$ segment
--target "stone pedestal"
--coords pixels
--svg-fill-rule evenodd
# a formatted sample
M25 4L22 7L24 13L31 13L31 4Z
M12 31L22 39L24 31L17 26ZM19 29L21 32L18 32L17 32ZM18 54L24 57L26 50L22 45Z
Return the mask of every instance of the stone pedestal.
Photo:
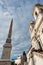
M11 61L7 59L1 59L0 61L0 65L11 65Z

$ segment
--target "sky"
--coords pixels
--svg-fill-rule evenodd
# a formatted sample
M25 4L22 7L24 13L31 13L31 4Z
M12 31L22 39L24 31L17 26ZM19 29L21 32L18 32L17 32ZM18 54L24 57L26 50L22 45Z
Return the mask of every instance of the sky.
M13 23L12 36L12 49L10 59L16 59L17 57L22 55L22 54L24 50L27 54L27 52L29 49L31 45L31 42L29 29L29 25L32 20L34 20L34 17L32 15L32 11L35 4L39 3L43 4L43 0L0 0L0 59L2 55L3 46L6 42L7 37L9 29L9 28L11 21L12 17L13 19Z

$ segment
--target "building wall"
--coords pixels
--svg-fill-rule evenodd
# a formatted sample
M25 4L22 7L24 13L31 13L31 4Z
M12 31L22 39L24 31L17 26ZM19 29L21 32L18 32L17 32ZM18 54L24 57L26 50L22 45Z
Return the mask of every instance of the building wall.
M28 65L33 65L33 60L34 59L30 58Z
M34 61L35 65L43 65L43 57L37 56L35 53L34 56Z
M34 52L36 53L34 53L33 51L33 57L30 57L29 62L28 60L28 65L43 65L43 54L41 53Z

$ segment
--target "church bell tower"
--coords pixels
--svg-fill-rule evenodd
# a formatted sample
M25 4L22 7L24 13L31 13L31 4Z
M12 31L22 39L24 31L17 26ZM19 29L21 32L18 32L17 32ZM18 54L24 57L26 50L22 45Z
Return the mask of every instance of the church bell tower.
M10 59L11 50L12 48L11 40L12 30L13 20L12 18L9 31L8 36L6 40L6 42L3 47L2 58L3 59Z

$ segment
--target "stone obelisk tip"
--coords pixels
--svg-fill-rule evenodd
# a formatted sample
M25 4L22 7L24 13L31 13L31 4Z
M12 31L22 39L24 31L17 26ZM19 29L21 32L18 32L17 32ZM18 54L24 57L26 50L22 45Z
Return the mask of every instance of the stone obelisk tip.
M11 38L12 32L13 20L12 18L11 22L8 35L6 42L7 43L11 43Z

